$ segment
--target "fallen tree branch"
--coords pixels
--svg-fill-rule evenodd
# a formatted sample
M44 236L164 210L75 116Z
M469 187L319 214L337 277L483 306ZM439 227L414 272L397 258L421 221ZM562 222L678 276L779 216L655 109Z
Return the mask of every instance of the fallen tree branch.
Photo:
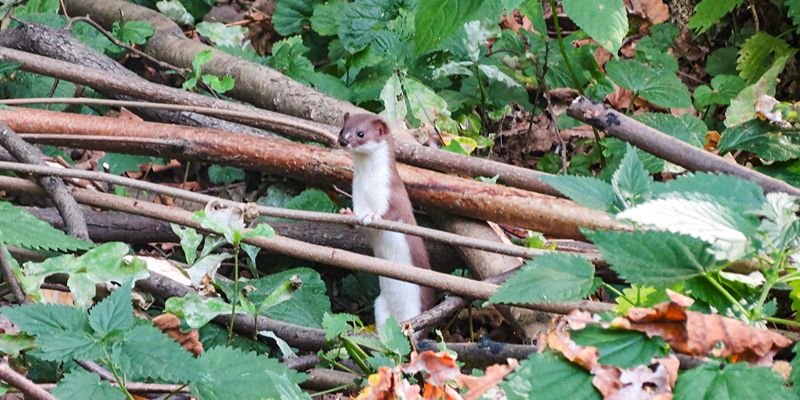
M48 194L65 222L67 232L71 235L84 240L89 240L87 227L76 201L72 197L63 181L59 178L48 176L42 176L36 179ZM39 149L29 144L19 137L4 121L0 119L0 146L4 147L15 159L28 164L44 165L43 155Z
M0 241L0 272L4 281L8 284L12 294L17 302L20 304L25 304L28 302L25 294L19 282L13 272L11 264L6 254L6 246Z
M13 370L8 363L7 356L0 364L0 380L4 381L24 394L26 399L41 400L57 400L55 397L24 376Z
M403 223L398 221L378 220L367 223L360 221L356 216L339 214L287 209L275 207L258 206L259 215L264 216L302 220L313 222L334 223L363 226L371 228L394 231L409 234L455 246L462 246L502 254L532 259L537 256L555 252L550 250L534 249L476 239L447 232ZM149 182L100 172L58 168L0 161L0 169L14 172L77 178L97 181L101 181L204 204L214 201L228 206L239 206L243 204L213 196ZM599 263L599 254L575 253L586 257L590 260Z
M755 182L768 192L782 192L797 196L800 195L800 189L789 184L733 162L728 161L714 154L686 143L635 120L601 104L597 104L584 97L578 97L570 106L567 111L569 115L644 150L663 159L693 171L702 171L722 173L733 175Z
M349 186L352 174L350 157L343 150L330 150L283 140L234 134L226 132L145 122L134 124L114 118L78 115L37 110L18 111L13 110L0 110L0 119L8 119L19 132L49 132L73 135L95 135L137 137L172 141L173 145L154 145L113 141L84 142L83 147L99 150L143 154L232 165L247 169L263 171L319 184ZM399 164L398 169L412 199L422 205L440 208L446 211L470 217L523 226L560 238L582 238L580 227L605 230L627 228L606 213L581 207L569 201L502 186L489 184L406 166ZM67 145L71 144L50 140L48 144Z

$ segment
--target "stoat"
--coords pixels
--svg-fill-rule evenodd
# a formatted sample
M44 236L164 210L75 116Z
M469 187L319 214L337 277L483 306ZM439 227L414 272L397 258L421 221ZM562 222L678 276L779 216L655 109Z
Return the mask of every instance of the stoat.
M353 180L352 189L353 213L363 221L368 222L379 218L416 225L411 202L396 167L394 142L388 124L377 116L366 114L353 115L345 114L343 127L339 135L338 144L350 151L353 161ZM432 307L434 299L433 289L380 276L379 280L380 293L374 304L376 328L380 331L387 318L391 315L400 323ZM390 231L367 229L374 255L379 258L419 268L430 269L429 258L422 239L418 237Z

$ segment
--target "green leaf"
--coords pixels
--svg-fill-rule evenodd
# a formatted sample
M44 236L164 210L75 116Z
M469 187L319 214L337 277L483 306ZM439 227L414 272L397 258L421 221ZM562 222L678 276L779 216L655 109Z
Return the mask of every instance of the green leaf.
M660 337L648 338L646 334L640 332L616 329L605 329L594 325L590 325L583 329L571 332L571 338L579 345L597 347L600 356L599 361L605 365L612 365L622 368L630 368L643 364L650 364L652 358L660 354L666 343Z
M89 312L89 322L94 331L104 336L114 332L124 331L131 328L134 322L131 292L129 288L121 287L115 291L109 296L93 307Z
M611 184L614 196L625 208L629 208L649 200L652 195L653 180L639 158L633 146L627 145L625 156L612 177Z
M711 87L703 85L696 88L694 94L696 107L701 108L705 108L714 105L729 105L732 99L746 87L745 82L737 76L729 75L718 75L712 79Z
M402 9L404 3L391 0L357 0L347 4L344 8L338 32L341 42L345 49L351 53L355 53L371 45L380 52L395 57L404 55L399 53L400 41L402 32L396 30L398 23L409 10Z
M521 270L510 277L492 296L489 300L490 303L522 303L555 302L578 300L583 298L590 293L595 284L594 267L585 257L563 254L545 254L527 262Z
M5 244L36 250L71 251L91 248L91 243L71 237L58 230L24 210L8 202L0 201L0 241Z
M218 298L202 298L196 292L191 292L182 297L171 297L166 301L164 312L173 314L184 319L189 327L193 329L197 329L205 325L218 315L231 312L231 305Z
M129 379L135 380L150 378L160 381L182 383L197 376L194 360L189 352L184 349L173 339L167 336L148 323L142 323L126 331L122 340L114 344L112 355L112 359L119 364Z
M779 375L765 367L751 367L748 363L720 364L711 362L679 374L674 394L676 400L702 399L741 399L764 400L790 399L794 398L786 388Z
M316 73L313 65L305 55L309 50L304 44L301 36L295 35L276 42L273 46L272 51L272 55L267 62L268 66L302 83L308 83L309 78Z
M195 28L199 34L209 39L214 44L218 46L240 47L247 31L246 27L240 26L227 26L220 22L202 22L197 24Z
M785 41L761 31L756 33L751 36L742 44L737 61L737 67L741 76L749 85L759 80L775 61L784 56L797 50L790 48L790 45Z
M797 29L800 34L800 0L785 0L785 4L788 9L788 16L792 19L793 23Z
M616 299L617 304L614 308L614 312L625 316L632 307L642 307L646 308L651 307L657 304L670 301L666 291L662 289L658 289L646 286L631 285L633 286L622 289L622 296L618 296Z
M668 287L681 281L715 270L715 259L708 251L711 245L699 239L686 235L667 232L651 231L617 232L609 231L584 231L585 235L596 245L613 270L630 283L653 286L657 288Z
M592 384L592 376L589 372L557 355L549 351L532 354L517 367L500 385L510 400L547 399L574 400L600 400L601 396Z
M346 313L339 313L335 314L325 313L322 320L322 327L325 332L326 340L333 340L342 334L347 333L353 330L353 324L361 324L359 317L355 315Z
M723 154L735 150L742 150L751 152L763 159L773 161L785 161L800 157L800 133L789 131L785 132L765 121L752 120L743 124L732 127L725 130L718 144L719 153Z
M420 81L410 76L404 76L401 80L404 92L407 97L408 110L415 119L430 126L438 125L437 121L437 117L442 116L448 116L449 112L445 100L439 96L429 87ZM383 99L383 92L380 97Z
M760 214L763 218L758 229L759 232L764 234L766 240L770 248L774 248L780 251L784 251L797 245L798 239L800 236L800 221L796 214L798 207L798 199L794 196L779 192L774 192L768 194Z
M695 193L708 195L716 201L726 204L736 204L753 210L760 209L765 200L763 189L756 183L732 175L703 172L695 172L680 176L672 180L657 183L654 188L654 195L658 198L668 198L677 193Z
M99 160L99 164L110 173L116 175L121 175L127 172L141 172L141 165L165 165L165 160L157 157L143 156L124 154L112 153L108 152Z
M708 129L704 122L697 117L688 113L679 117L663 113L645 113L634 117L636 120L645 124L651 127L701 149L705 143L705 135Z
M288 36L295 34L302 33L305 27L309 25L309 19L312 15L316 6L322 2L319 0L278 0L276 6L275 11L272 16L272 22L276 31L283 36Z
M201 77L202 81L210 87L213 91L220 93L224 93L234 88L235 84L235 80L230 76L227 75L221 79L214 75L202 75Z
M786 64L796 53L796 49L792 49L788 54L777 58L770 68L765 72L757 82L740 91L726 111L725 116L726 116L725 125L729 127L738 125L752 119L756 118L754 106L758 98L764 95L774 95L776 90L777 78L783 70Z
M738 55L738 49L733 47L725 47L714 50L706 59L705 70L710 76L727 75L737 75L736 62Z
M171 229L180 239L180 244L185 256L186 263L191 266L195 262L197 255L197 250L203 238L195 229L188 227L182 227L176 224L171 224Z
M187 271L188 274L193 285L197 285L200 284L205 276L209 276L213 280L219 267L224 260L233 257L227 253L221 253L219 254L210 254L202 257L193 264Z
M117 387L112 386L109 382L101 381L99 376L93 373L80 369L74 369L68 372L53 390L52 394L60 400L82 400L86 399L101 400L122 400L126 398L125 394Z
M48 97L74 97L75 89L75 85L68 82L60 81L57 86L55 92L51 94L52 89L55 83L55 79L51 77L45 76L23 71L18 71L13 74L13 79L0 81L0 97L5 98ZM67 105L50 105L49 109L55 111L64 111ZM42 104L38 105L30 105L29 107L33 108L44 109L46 105Z
M285 208L297 210L315 211L333 213L337 211L337 206L325 192L318 189L311 188L305 190L298 195L287 202Z
M13 307L7 307L2 309L3 314L24 332L37 337L37 342L41 351L41 358L50 361L68 361L75 358L82 359L96 359L103 354L102 349L92 334L92 330L87 316L83 310L67 306L38 304L39 303Z
M565 11L571 20L602 46L613 54L617 54L628 29L628 22L626 8L621 0L596 0L588 3L583 0L564 0L562 4Z
M115 21L112 26L112 35L125 44L130 46L134 44L139 45L145 44L148 38L154 34L154 30L153 26L150 22L142 21L130 21L122 23L119 21Z
M539 178L550 185L564 195L581 205L590 208L606 211L611 211L614 201L614 195L610 184L599 179L591 177L556 175L546 175Z
M316 6L310 19L311 25L313 30L322 36L336 36L338 31L342 17L343 11L347 3L345 0L331 0L323 4Z
M703 33L723 17L744 1L742 0L703 0L695 7L695 13L690 19L688 23L688 27L697 31L697 33Z
M415 21L415 33L414 37L415 55L419 56L431 50L436 49L446 40L462 28L463 24L470 21L482 19L484 10L484 3L492 3L492 1L474 0L420 0Z
M14 357L18 356L20 352L32 349L36 347L36 343L34 338L24 333L13 334L0 334L0 353Z
M656 105L666 108L687 108L691 106L691 96L685 85L674 74L656 70L636 60L612 60L606 63L606 70L608 75L614 82L623 87L632 90L635 94Z
M204 400L223 400L234 399L245 400L250 399L259 400L267 398L280 399L312 399L309 395L300 389L297 384L304 380L304 376L280 364L277 360L258 355L229 348L217 347L204 353L195 363L197 379L191 380L190 387L193 394Z
M400 325L394 316L390 315L379 332L379 337L381 342L387 349L396 354L402 356L406 356L412 351L407 337L403 333Z
M189 13L181 2L177 0L163 0L157 2L156 6L160 12L172 20L181 25L194 25L195 18Z

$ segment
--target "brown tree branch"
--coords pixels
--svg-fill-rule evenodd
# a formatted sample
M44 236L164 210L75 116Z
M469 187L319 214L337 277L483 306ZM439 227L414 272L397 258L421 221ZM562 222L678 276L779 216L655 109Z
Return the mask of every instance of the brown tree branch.
M33 382L28 379L11 368L6 357L0 364L0 379L21 392L26 396L26 399L41 400L56 400L56 398Z
M21 287L19 282L13 272L12 266L6 254L6 247L0 240L0 272L4 281L8 284L12 294L19 304L25 304L28 302L25 294Z
M65 222L67 232L71 235L85 240L89 240L87 227L76 201L72 197L63 181L59 178L48 176L44 176L37 179L48 194ZM28 164L44 165L43 155L39 149L29 144L22 139L4 122L0 119L0 146L4 147L15 159Z

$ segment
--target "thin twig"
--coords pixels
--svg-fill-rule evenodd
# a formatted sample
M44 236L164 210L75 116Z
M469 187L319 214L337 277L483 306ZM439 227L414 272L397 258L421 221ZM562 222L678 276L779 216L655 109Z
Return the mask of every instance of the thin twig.
M0 241L0 273L2 273L3 280L8 283L10 289L12 294L19 304L25 304L28 302L25 294L21 287L19 282L14 273L10 262L6 255L6 246Z
M0 379L17 389L24 394L26 399L39 400L57 400L55 397L24 376L12 369L8 362L7 356L5 357L1 363L0 361Z

